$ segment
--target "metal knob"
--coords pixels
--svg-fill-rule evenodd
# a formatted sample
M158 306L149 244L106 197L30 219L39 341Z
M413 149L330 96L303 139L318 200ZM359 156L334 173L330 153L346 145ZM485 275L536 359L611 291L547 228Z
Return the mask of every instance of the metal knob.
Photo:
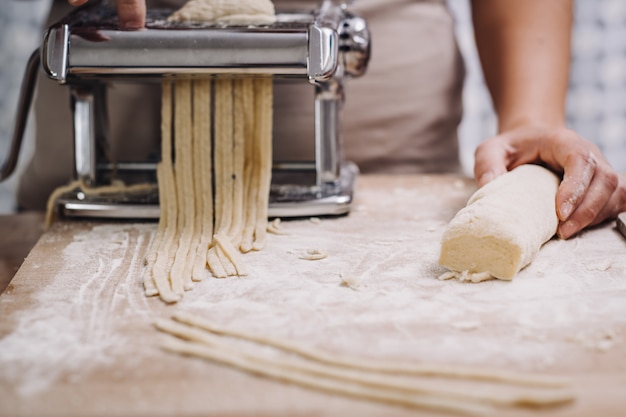
M365 72L371 55L371 39L369 30L365 19L357 16L348 15L339 29L339 51L342 57L345 74L354 77L362 76Z

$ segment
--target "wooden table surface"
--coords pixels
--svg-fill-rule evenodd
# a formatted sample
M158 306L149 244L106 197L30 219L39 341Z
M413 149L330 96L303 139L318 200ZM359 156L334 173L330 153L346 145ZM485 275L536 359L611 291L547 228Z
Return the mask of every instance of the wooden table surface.
M141 284L143 259L157 224L153 223L60 221L40 239L0 299L0 416L347 416L429 415L434 414L321 393L258 377L209 362L168 353L158 348L163 336L150 323L179 311L192 312L222 325L284 339L357 358L485 367L514 371L571 377L577 398L575 403L546 410L499 409L492 415L619 416L626 412L626 241L611 222L568 241L553 240L546 244L534 262L511 282L495 281L471 284L436 279L445 271L437 265L440 238L446 225L474 189L473 181L453 176L363 176L359 179L354 207L347 217L282 222L287 235L270 235L266 249L243 257L251 274L245 277L224 279L205 278L176 305L165 305L157 298L145 298ZM327 259L311 261L299 257L311 248L327 251ZM465 381L460 388L476 389L476 382ZM348 278L353 287L341 285ZM436 378L432 384L448 384Z
M0 294L3 292L43 232L44 224L44 214L39 212L25 212L23 213L4 215L0 216Z

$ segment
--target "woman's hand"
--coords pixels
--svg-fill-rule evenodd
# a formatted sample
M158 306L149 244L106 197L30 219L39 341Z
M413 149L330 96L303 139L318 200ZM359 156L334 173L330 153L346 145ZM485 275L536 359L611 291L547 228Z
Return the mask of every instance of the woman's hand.
M145 0L116 0L116 8L117 10L120 28L127 29L139 29L145 27L146 7ZM89 0L68 0L69 5L78 6L85 4Z
M520 165L527 163L541 164L564 176L557 193L556 202L557 215L560 221L557 232L560 237L566 239L574 235L584 228L616 217L619 212L626 211L626 181L615 172L597 147L571 130L563 128L548 128L518 127L501 133L483 142L476 150L474 173L480 187L496 177Z

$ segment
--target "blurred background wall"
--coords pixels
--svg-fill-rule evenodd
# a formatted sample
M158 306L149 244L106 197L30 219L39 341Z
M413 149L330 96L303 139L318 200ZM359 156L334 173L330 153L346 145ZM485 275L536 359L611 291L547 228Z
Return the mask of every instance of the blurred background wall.
M567 102L567 124L582 136L596 143L618 172L626 173L626 0L575 0L575 19L572 40L572 57L569 92ZM471 176L473 168L473 151L479 142L495 133L496 121L490 99L485 87L474 41L468 0L447 0L456 21L457 38L466 63L466 81L463 94L464 116L459 132L461 144L461 158L465 173Z
M42 26L48 15L52 0L3 0L0 9L0 163L4 163L12 138L18 95L26 62L33 51L41 43ZM26 165L33 151L34 131L34 117L30 117L29 124L26 134L16 173L7 181L0 183L0 214L9 213L15 209L15 201L13 196L17 183L17 178Z

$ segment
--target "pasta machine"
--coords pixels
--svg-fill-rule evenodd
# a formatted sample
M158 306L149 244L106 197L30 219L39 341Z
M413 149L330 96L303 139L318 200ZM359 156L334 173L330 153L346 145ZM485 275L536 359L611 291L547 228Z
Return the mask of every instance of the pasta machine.
M253 26L230 26L206 23L174 23L166 19L174 10L162 9L148 10L145 30L119 30L115 10L102 4L77 10L45 31L42 47L31 56L22 92L22 102L11 154L3 168L2 177L6 177L15 164L15 149L19 147L37 73L40 66L49 77L69 87L73 117L75 176L92 187L110 183L113 178L129 183L156 182L156 165L160 158L159 147L145 158L138 160L111 160L105 151L111 140L107 114L107 95L110 86L119 83L144 83L160 89L160 80L167 77L273 77L275 89L275 102L280 102L281 91L303 90L301 105L310 109L310 119L301 124L299 133L281 131L283 113L274 106L274 155L269 212L270 217L290 217L345 214L349 211L358 168L342 158L341 114L344 79L364 75L370 55L370 36L365 20L350 13L345 2L323 0L308 8L299 3L298 10L277 10L275 24ZM158 191L137 194L98 196L80 192L68 193L58 200L59 212L67 217L159 218ZM313 151L310 158L292 159L281 150L294 146L293 141L308 142Z

